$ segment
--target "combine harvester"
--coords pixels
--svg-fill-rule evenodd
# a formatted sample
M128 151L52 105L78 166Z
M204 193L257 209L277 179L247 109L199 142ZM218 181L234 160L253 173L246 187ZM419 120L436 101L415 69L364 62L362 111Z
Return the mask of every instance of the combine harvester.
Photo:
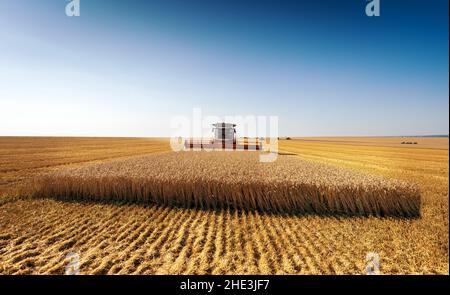
M238 140L236 136L236 124L228 123L214 123L213 128L214 138L200 138L198 139L192 138L185 140L184 146L185 150L262 150L262 142L257 138L251 138L245 137Z

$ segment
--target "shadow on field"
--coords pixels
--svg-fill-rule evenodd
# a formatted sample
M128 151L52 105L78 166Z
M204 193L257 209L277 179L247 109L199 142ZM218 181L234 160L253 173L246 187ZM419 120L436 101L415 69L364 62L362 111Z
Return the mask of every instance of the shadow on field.
M206 212L221 212L225 211L243 213L255 212L262 215L273 216L298 217L312 217L335 218L343 219L360 218L380 218L388 220L417 220L421 218L421 214L407 216L399 214L398 215L368 214L363 213L357 214L345 212L331 212L327 213L323 212L310 212L292 211L288 212L282 211L273 211L253 209L234 208L233 206L218 206L214 207L210 206L185 206L177 204L162 204L155 202L115 200L99 200L77 199L70 199L62 197L58 198L52 197L32 197L32 199L49 199L70 204L96 204L116 206L130 206L139 205L145 207L151 207L155 206L161 208L170 208L181 209L196 210Z

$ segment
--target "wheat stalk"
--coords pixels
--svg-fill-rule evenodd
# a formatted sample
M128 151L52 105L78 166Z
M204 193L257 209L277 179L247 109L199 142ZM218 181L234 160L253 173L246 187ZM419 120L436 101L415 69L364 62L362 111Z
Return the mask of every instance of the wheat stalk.
M63 170L40 176L36 181L35 196L68 199L95 200L116 200L146 202L155 202L160 204L189 207L250 209L274 212L393 216L420 216L421 197L418 187L412 184L324 164L303 160L293 156L280 156L274 163L259 163L257 153L247 152L180 152L144 156Z

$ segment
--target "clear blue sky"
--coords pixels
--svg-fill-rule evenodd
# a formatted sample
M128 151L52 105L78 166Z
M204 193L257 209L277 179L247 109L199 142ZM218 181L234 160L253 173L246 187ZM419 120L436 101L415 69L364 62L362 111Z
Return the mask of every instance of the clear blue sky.
M66 0L0 0L0 135L164 136L170 135L169 120L176 115L192 115L192 107L201 107L205 115L278 115L280 135L303 136L448 134L449 130L449 56L448 1L381 0L381 16L370 18L365 15L366 0L330 1L321 0L301 1L262 0L192 1L131 1L81 0L81 16L69 18L65 14Z

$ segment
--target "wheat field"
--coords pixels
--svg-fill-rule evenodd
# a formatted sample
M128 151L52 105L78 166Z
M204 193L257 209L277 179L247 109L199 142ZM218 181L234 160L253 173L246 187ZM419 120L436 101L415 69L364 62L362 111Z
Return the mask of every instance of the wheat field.
M72 137L0 137L0 204L2 194L4 199L7 196L13 196L18 194L20 190L29 188L29 183L38 174L62 167L72 167L82 165L86 163L98 162L131 156L165 151L169 150L170 146L167 139L125 138Z
M367 252L376 252L380 258L380 270L382 274L448 274L449 261L448 224L448 139L438 139L440 147L420 147L420 138L415 139L419 146L365 144L363 138L344 143L327 141L281 140L280 147L283 152L302 159L418 184L422 200L420 218L323 216L224 209L204 210L125 202L102 203L86 201L67 201L52 199L31 199L13 190L25 185L30 177L70 167L82 167L91 162L100 163L111 159L158 152L169 148L167 142L142 139L92 139L0 138L0 170L2 195L0 205L0 274L64 274L67 253L76 252L80 257L82 274L361 274L365 273ZM96 146L106 146L111 154ZM132 152L133 146L140 146Z
M420 193L417 186L403 181L391 180L378 176L301 159L295 156L279 156L275 162L264 163L259 161L259 153L246 151L222 152L191 151L189 152L171 152L89 165L79 168L65 169L41 176L36 182L35 196L44 197L52 197L69 200L116 200L144 202L151 202L164 205L213 209L223 208L257 210L268 212L361 215L397 216L414 217L420 216Z

